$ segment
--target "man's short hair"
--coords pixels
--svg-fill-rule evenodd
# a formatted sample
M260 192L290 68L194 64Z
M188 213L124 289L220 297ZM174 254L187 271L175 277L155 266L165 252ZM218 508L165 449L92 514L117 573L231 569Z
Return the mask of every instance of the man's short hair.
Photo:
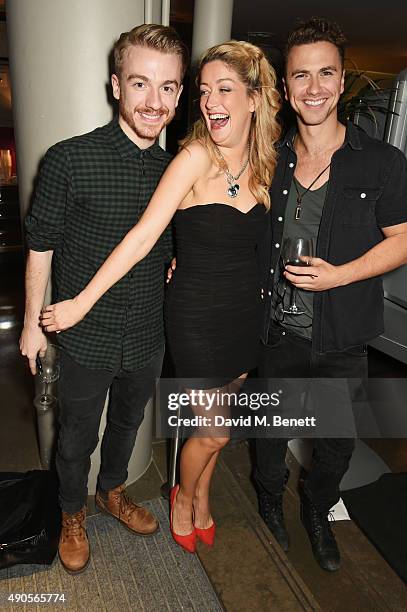
M164 26L156 24L143 24L132 29L131 31L122 33L114 46L114 66L116 75L120 76L125 51L132 46L138 46L153 49L165 53L179 55L181 62L181 82L189 64L189 53L186 46L179 36L175 29L169 26Z
M285 49L285 60L286 64L290 50L295 46L320 42L328 42L333 44L337 49L343 66L344 63L345 49L347 41L343 31L338 24L319 17L312 17L311 19L301 22L289 33Z

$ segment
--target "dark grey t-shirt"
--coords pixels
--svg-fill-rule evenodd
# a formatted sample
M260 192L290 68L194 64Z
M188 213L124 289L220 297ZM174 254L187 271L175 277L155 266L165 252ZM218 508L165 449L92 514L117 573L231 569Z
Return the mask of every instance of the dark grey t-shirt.
M301 217L296 221L295 214L297 203L297 193L294 183L296 181L299 193L303 194L306 189L293 177L288 198L285 219L282 246L286 238L302 237L313 241L314 253L326 194L328 185L328 181L318 189L307 192L302 199ZM312 335L313 303L313 292L297 289L296 304L305 314L291 315L282 312L283 308L286 309L290 304L292 285L286 281L282 274L283 268L283 263L281 257L275 273L273 293L273 319L278 321L293 333L311 339Z

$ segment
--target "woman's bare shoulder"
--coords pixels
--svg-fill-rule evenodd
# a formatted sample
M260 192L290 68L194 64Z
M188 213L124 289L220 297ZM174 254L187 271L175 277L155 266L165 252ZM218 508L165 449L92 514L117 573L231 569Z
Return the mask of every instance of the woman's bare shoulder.
M196 141L193 141L186 146L183 146L171 162L161 180L159 185L164 185L167 189L169 180L175 182L178 189L187 186L186 194L200 178L201 176L205 174L210 166L210 159L205 147ZM184 193L182 197L186 197Z
M178 154L184 157L188 157L193 163L197 163L201 166L210 166L211 162L209 154L206 148L202 143L197 140L194 140L185 145L182 146Z

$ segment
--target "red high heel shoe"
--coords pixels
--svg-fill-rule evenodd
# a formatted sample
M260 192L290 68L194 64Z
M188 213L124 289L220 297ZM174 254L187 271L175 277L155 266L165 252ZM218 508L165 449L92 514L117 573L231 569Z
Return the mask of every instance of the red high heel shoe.
M173 513L173 508L177 494L179 489L179 485L175 485L170 492L170 529L172 536L176 543L182 547L185 551L192 553L196 553L196 534L195 529L189 534L185 535L181 535L174 532L173 527L172 515Z
M210 527L205 529L201 529L195 526L195 529L196 535L200 541L210 547L213 546L215 538L216 526L215 522L213 522L213 523Z

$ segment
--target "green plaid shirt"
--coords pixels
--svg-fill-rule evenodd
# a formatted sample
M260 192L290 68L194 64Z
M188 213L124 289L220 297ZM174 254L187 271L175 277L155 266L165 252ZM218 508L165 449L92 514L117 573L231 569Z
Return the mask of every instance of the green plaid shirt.
M142 215L171 157L156 144L143 151L127 137L116 120L89 133L56 144L46 153L39 175L32 208L25 220L27 246L34 251L53 250L53 301L59 301L76 296L90 280L110 253ZM111 370L118 367L131 371L144 366L162 346L164 341L163 310L164 280L164 267L171 255L171 234L168 228L150 253L104 295L81 322L72 328L58 335L58 342L76 362L90 368L105 368Z

